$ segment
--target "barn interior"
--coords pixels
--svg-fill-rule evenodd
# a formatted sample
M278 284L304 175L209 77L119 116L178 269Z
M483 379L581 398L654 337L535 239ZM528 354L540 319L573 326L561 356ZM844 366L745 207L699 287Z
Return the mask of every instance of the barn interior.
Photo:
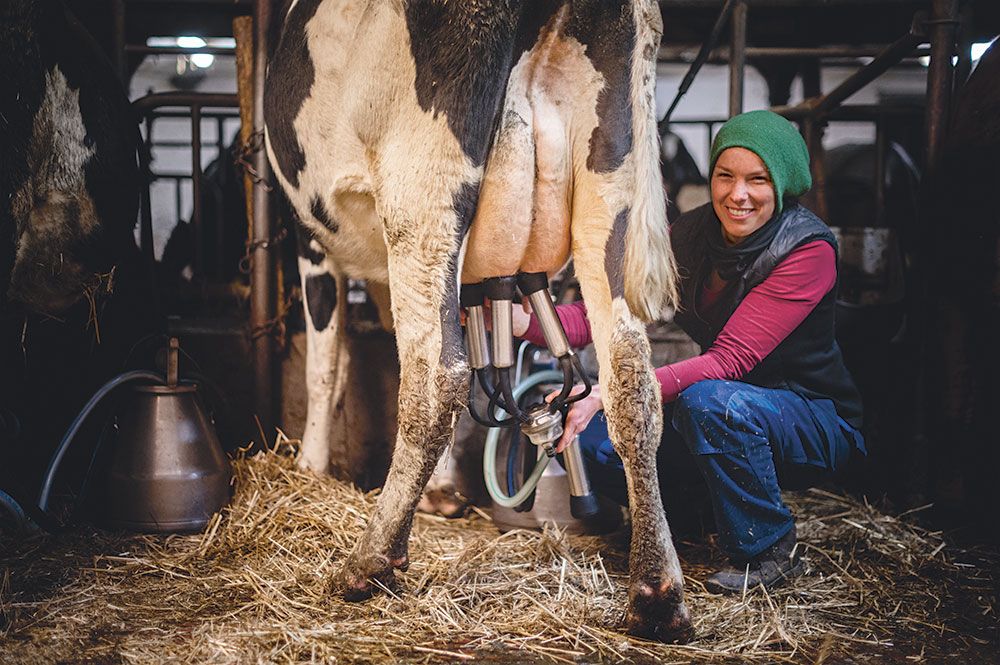
M661 645L623 635L628 526L610 505L593 521L574 519L566 506L566 476L546 478L528 512L492 506L481 472L486 429L463 416L449 462L462 503L456 517L419 514L404 590L356 606L327 595L325 578L361 532L392 459L399 369L393 335L382 326L363 282L351 280L347 294L348 387L331 436L333 479L300 472L292 460L305 423L305 329L294 230L262 147L261 91L267 54L277 39L288 0L62 0L104 53L125 90L141 134L140 163L143 181L133 235L146 262L135 281L103 285L59 318L12 307L0 313L4 387L0 397L0 562L0 655L4 662L458 662L702 662L995 662L1000 645L997 615L1000 492L992 474L1000 458L991 416L997 407L999 218L990 197L1000 178L994 152L1000 145L1000 4L992 0L659 0L664 30L658 57L656 96L671 217L706 201L708 155L713 135L727 118L745 110L772 108L797 124L810 148L815 186L803 202L834 228L840 244L837 337L865 403L869 458L844 478L788 497L800 512L799 530L809 538L809 583L801 588L717 601L696 582L718 561L707 511L678 517L675 532L697 621L695 641L685 646ZM129 371L167 372L176 363L181 377L198 382L202 407L234 477L226 506L191 534L138 534L112 519L105 487L109 442L124 427L118 397L84 408L102 386ZM669 321L649 327L655 365L695 355L698 347ZM551 367L551 357L531 345L519 347L519 377ZM570 270L554 289L561 303L580 297Z

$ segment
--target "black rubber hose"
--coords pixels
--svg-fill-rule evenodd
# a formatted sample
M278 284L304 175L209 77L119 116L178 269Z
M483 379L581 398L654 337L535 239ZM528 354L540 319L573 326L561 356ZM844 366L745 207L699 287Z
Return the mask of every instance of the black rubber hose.
M88 416L105 397L115 389L122 385L133 381L142 380L152 381L161 384L165 383L165 378L162 374L146 370L136 370L120 374L110 380L97 390L73 421L60 442L47 468L39 498L38 506L44 512L48 510L48 504L57 469L60 465L69 445Z
M476 376L474 372L470 377L469 385L468 404L469 413L476 423L488 428L496 426L496 423L489 420L481 416L477 411L475 405L475 396Z
M505 403L511 405L514 409L503 408L520 422L528 422L529 418L527 414L517 406L517 400L514 398L510 380L509 368L504 368L499 370L499 386Z
M500 401L500 393L491 384L488 377L488 368L482 368L475 372L483 389L485 394L490 397L490 400L485 418L489 422L488 427L508 427L512 426L516 423L516 419L512 418L507 418L503 420L498 420L495 415L496 409L500 408L506 411L505 404Z
M581 400L588 396L592 391L592 385L587 373L586 373L578 356L574 354L571 357L572 365L580 376L584 386L584 390L580 393L569 398L566 402L567 405Z
M508 450L506 469L507 473L506 478L507 492L509 496L514 496L518 488L515 481L516 461L516 456L520 449L520 442L521 436L519 430L513 430Z

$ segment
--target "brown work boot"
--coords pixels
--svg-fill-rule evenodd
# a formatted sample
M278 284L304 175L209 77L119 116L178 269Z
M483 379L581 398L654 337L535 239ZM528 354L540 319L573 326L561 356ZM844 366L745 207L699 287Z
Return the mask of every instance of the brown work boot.
M760 586L770 589L780 586L790 579L803 573L804 567L798 552L795 526L789 532L773 545L742 565L734 565L711 575L705 582L705 587L710 593L721 594L731 594L742 593L745 588L750 589Z

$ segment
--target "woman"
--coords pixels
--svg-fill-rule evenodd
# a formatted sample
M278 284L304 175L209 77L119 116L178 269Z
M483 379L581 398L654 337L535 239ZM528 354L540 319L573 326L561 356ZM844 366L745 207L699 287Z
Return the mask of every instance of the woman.
M676 450L681 447L690 452L708 488L721 546L734 565L709 577L705 587L716 593L739 593L745 586L774 586L801 572L794 519L781 497L780 487L809 482L845 467L852 454L865 452L861 433L861 399L847 371L834 338L834 312L837 275L836 241L825 223L793 200L811 187L808 151L800 135L788 121L769 111L754 111L731 118L719 131L710 154L711 203L681 215L671 226L671 240L682 277L680 307L675 320L704 350L701 355L656 369L665 408L664 435L658 455L661 486L666 497L677 479ZM577 434L595 487L623 503L625 482L621 461L611 446L603 418L593 418L603 407L600 387L570 409L560 450ZM561 306L558 311L573 345L584 346L590 338L584 303ZM537 321L523 314L515 319L515 332L536 343L544 343Z

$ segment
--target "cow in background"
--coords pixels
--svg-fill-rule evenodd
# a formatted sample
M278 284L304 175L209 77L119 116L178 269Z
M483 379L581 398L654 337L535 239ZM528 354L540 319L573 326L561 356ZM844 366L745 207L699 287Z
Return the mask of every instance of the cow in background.
M30 484L70 419L96 387L117 370L131 345L152 323L147 273L133 236L139 199L138 124L109 60L58 0L7 0L0 5L0 147L0 319L0 407L9 415L2 420L10 424L0 434L4 470L20 485Z
M200 196L202 253L207 259L198 278L224 283L242 278L240 265L246 251L247 223L243 170L235 163L234 157L237 144L234 139L204 170L201 181ZM195 244L199 239L195 237L193 221L179 220L165 244L157 276L171 285L184 281L184 276L194 269Z
M668 219L675 219L680 214L708 202L710 198L708 181L701 173L697 163L680 136L668 130L661 135L661 173L668 201Z
M469 375L459 322L458 284L519 272L556 271L572 253L592 320L612 436L629 478L633 529L627 622L630 632L666 640L684 639L690 631L681 572L660 501L654 457L661 430L661 410L642 320L657 317L672 300L675 273L667 235L654 114L655 58L662 28L658 5L650 0L616 1L457 2L429 1L371 3L358 0L300 0L291 7L269 68L265 96L266 144L272 164L308 238L300 262L309 323L309 416L301 460L321 473L328 465L327 423L342 393L344 361L338 320L347 275L389 287L401 367L398 432L391 469L374 514L334 585L349 598L365 597L408 566L407 542L420 493L451 437L458 412L465 404Z

